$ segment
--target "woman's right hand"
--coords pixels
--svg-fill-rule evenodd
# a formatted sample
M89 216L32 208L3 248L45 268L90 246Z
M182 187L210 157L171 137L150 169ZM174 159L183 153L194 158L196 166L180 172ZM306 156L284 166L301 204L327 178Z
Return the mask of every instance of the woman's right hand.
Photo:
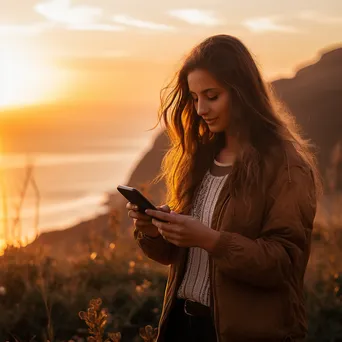
M147 215L148 214L143 214L138 211L139 208L135 205L130 202L129 201L126 205L126 209L128 209L128 216L132 218L134 223L135 228L140 231L144 234L151 237L156 237L160 235L160 234L157 227L156 226L152 224L152 217ZM171 211L168 205L164 205L162 206L158 206L157 209L168 213Z

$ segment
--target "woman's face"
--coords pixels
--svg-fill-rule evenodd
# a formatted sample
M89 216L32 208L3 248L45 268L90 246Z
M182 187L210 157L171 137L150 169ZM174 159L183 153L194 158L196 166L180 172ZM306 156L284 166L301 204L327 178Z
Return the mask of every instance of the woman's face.
M223 131L228 132L230 112L230 99L228 91L220 85L212 75L207 70L197 69L189 73L187 78L189 89L192 96L197 113L200 116L205 120L209 127L210 131L218 133Z

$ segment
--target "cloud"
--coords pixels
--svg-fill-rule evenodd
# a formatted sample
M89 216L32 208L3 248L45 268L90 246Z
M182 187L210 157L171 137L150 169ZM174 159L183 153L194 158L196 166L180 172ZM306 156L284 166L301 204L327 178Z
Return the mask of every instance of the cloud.
M51 28L51 24L48 22L42 22L40 23L36 23L21 25L0 25L0 35L11 36L11 35L16 36L34 36L39 34L45 30L49 28Z
M49 1L42 2L35 5L35 10L42 15L48 19L52 21L63 23L74 24L87 24L96 22L102 15L102 9L98 7L84 6L70 6L70 0L51 0Z
M250 31L255 33L274 32L292 33L297 32L296 28L292 26L284 25L279 24L276 22L278 18L274 17L261 17L257 18L253 18L247 19L242 22L242 25L249 29Z
M143 28L151 30L162 31L171 31L175 29L174 27L163 24L156 23L148 21L145 21L133 18L128 16L122 15L117 15L113 16L112 20L116 23L139 28Z
M308 10L309 11L304 11L299 13L298 18L304 20L311 21L322 24L333 24L331 25L338 24L342 24L342 17L337 17L329 16L312 11Z
M67 25L67 27L68 29L78 31L113 31L118 32L123 31L126 29L122 26L119 26L107 24L71 24Z
M174 17L193 25L214 26L218 26L222 24L223 24L219 19L215 17L215 15L213 11L207 11L196 9L176 9L168 11L168 14L172 17Z
M70 30L103 31L121 31L125 28L109 24L99 23L103 16L103 9L99 7L89 6L84 5L72 6L69 0L50 0L48 1L40 2L34 6L35 11L43 16L50 21L60 25L63 25Z

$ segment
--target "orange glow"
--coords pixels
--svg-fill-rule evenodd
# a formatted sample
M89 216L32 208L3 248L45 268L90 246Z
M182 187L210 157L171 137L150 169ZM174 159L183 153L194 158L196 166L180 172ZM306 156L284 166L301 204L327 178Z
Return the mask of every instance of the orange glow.
M35 58L32 54L25 53L25 51L14 50L10 45L1 49L0 54L0 108L13 107L50 101L57 98L62 81L66 75L49 64L44 60Z

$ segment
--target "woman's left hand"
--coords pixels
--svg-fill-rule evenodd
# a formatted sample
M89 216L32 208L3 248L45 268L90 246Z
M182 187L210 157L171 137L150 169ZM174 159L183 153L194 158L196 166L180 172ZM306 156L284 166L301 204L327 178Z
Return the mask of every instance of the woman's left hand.
M173 211L170 213L147 209L146 214L153 217L152 222L158 229L163 238L171 243L180 247L199 247L211 251L219 237L219 232L212 229L202 223L197 219L191 216L179 214ZM166 222L162 222L158 220L168 221Z

